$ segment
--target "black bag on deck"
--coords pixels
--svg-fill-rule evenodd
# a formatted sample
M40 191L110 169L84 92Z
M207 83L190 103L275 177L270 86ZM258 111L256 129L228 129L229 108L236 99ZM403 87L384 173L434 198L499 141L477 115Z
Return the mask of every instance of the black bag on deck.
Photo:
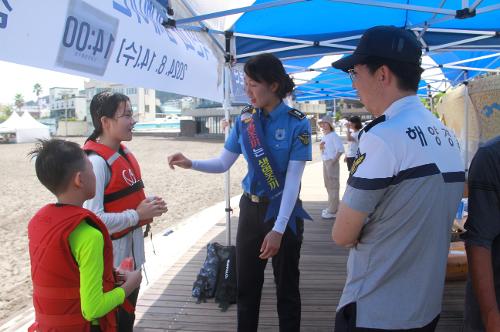
M215 296L215 302L219 303L219 307L223 312L227 310L230 305L236 303L237 299L237 290L236 267L236 255L235 246L223 246L217 243L215 243L216 252L219 259L219 265L217 282Z
M216 251L216 245L221 246L216 243L209 243L207 246L207 255L202 267L193 285L192 294L193 297L197 298L197 303L205 302L207 298L213 298L215 294L216 287L219 267L219 258Z

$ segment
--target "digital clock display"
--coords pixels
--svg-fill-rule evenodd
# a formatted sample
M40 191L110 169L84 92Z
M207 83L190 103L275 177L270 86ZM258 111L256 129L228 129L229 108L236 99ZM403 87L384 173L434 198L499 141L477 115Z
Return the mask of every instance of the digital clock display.
M93 7L82 1L72 0L69 5L68 12L66 17L57 59L56 64L63 67L102 76L105 72L115 43L119 20Z

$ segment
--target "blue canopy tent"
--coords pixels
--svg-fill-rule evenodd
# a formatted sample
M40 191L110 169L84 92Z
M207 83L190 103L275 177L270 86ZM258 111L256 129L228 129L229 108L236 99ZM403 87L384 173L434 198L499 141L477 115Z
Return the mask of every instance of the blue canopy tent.
M264 52L272 52L287 63L293 59L303 59L300 64L292 63L290 72L299 73L297 66L301 67L303 72L315 71L319 74L309 82L300 82L296 92L297 100L329 99L342 96L352 97L353 91L343 88L350 83L346 75L343 82L339 79L334 80L334 94L330 82L337 71L328 67L311 69L307 64L313 64L320 56L331 55L344 55L352 52L364 30L375 25L393 25L410 29L418 36L422 44L424 54L434 60L434 64L425 69L443 68L456 70L441 70L443 75L440 79L430 78L421 84L426 88L429 82L433 88L437 81L447 81L446 88L461 81L459 77L466 69L469 78L486 71L498 71L494 65L499 56L500 5L496 0L460 1L433 0L423 1L312 0L275 0L239 1L240 9L236 0L224 5L234 8L209 13L212 3L205 8L197 0L181 0L191 9L194 16L189 18L181 18L176 21L177 26L190 29L203 29L213 35L224 34L226 38L234 41L234 48L228 49L219 42L219 48L239 62L243 62L250 56ZM226 26L224 31L211 28L214 19L240 13L240 18ZM200 22L202 27L193 27L194 22ZM194 12L193 7L199 8L199 12ZM465 61L458 64L455 61Z
M209 5L200 0L176 0L194 16L169 22L181 28L206 31L225 56L226 63L224 76L225 80L224 106L229 119L231 69L235 63L242 62L254 55L265 52L273 53L282 59L287 70L294 78L297 86L295 94L298 101L329 99L341 97L356 98L356 94L347 75L332 68L325 60L327 56L339 58L352 52L365 29L378 25L392 25L412 30L421 42L424 56L422 66L425 70L418 94L426 95L443 90L466 81L479 74L487 72L500 72L500 3L496 0L430 0L426 1L404 0L369 1L365 0L267 0L211 1ZM225 201L229 202L229 192L227 188ZM230 242L230 230L228 226L227 241ZM468 111L465 103L465 114L466 120ZM226 219L229 225L229 211ZM468 162L466 157L465 164L467 169ZM226 183L230 182L227 174ZM466 155L468 147L465 143Z

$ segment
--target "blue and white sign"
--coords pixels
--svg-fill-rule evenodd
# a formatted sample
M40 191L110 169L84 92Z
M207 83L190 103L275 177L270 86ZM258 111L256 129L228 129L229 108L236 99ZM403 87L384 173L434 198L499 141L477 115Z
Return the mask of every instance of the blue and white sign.
M231 68L231 78L230 93L230 97L231 103L236 104L247 104L250 102L248 97L245 92L244 73L244 64L240 63L236 63Z
M223 95L219 58L201 33L171 28L165 29L162 25L165 9L148 0L54 0L40 1L18 0L14 2L10 0L0 0L0 59L11 62L54 70L101 80L160 90L218 101L222 101Z

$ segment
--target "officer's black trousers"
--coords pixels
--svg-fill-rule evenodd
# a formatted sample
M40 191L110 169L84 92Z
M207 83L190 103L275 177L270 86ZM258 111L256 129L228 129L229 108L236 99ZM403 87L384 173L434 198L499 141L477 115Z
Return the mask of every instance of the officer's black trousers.
M262 287L264 279L264 271L268 260L259 259L261 245L268 232L272 230L274 221L263 223L268 203L254 203L247 196L242 196L240 203L240 213L236 244L238 295L238 331L257 331ZM277 308L279 317L280 331L292 332L300 330L301 306L299 287L299 262L303 231L303 220L297 220L297 235L288 227L285 231L278 254L272 258L272 262L277 296Z

